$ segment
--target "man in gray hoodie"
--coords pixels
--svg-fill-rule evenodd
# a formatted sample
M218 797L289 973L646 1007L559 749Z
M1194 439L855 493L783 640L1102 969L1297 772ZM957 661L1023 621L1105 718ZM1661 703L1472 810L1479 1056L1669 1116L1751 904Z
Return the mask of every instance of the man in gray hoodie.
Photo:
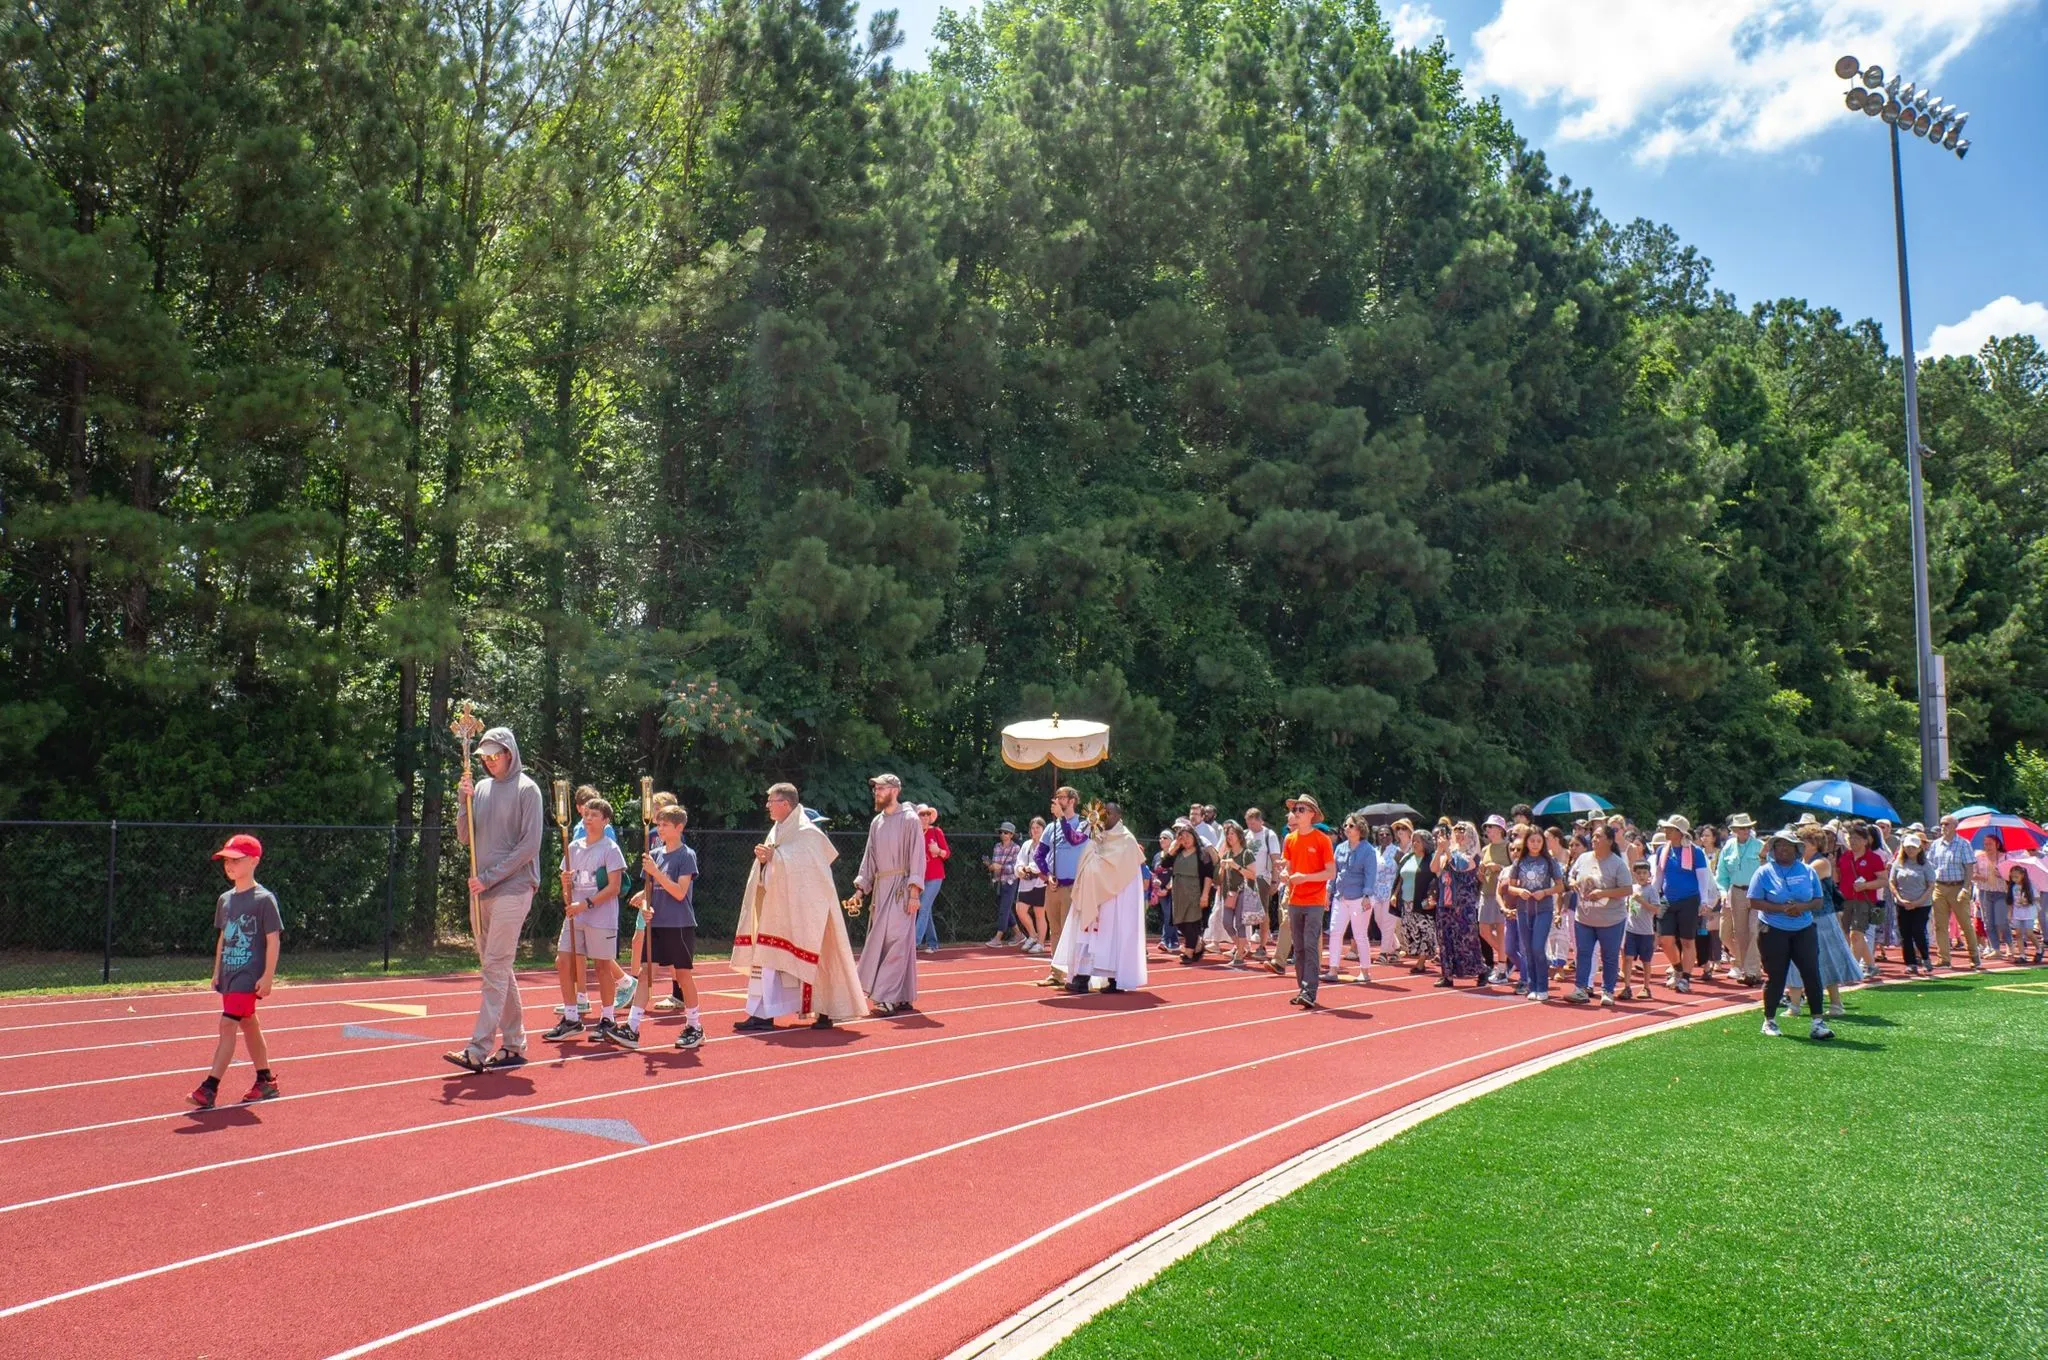
M516 738L508 727L488 729L476 748L489 777L478 786L469 768L463 770L459 793L473 804L476 868L468 889L477 896L482 987L479 1015L467 1047L443 1054L448 1062L472 1072L514 1068L524 1064L523 1006L513 976L513 964L525 921L540 880L538 862L545 826L544 800L537 784L524 774ZM458 816L458 836L463 844L470 842L470 820Z

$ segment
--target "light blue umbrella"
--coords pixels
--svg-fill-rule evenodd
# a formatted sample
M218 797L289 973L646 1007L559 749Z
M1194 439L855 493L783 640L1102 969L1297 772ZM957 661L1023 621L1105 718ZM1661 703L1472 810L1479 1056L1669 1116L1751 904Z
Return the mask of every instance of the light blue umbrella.
M1533 810L1535 815L1548 816L1572 813L1601 812L1612 810L1613 805L1603 798L1593 794L1583 792L1567 791L1552 795L1535 804Z
M1782 795L1781 801L1818 810L1873 819L1888 819L1897 824L1902 820L1897 810L1882 796L1869 788L1843 780L1813 780L1802 784Z
M1959 819L1977 816L1994 816L2001 815L2000 810L1990 805L1982 804L1972 804L1955 810L1949 814Z

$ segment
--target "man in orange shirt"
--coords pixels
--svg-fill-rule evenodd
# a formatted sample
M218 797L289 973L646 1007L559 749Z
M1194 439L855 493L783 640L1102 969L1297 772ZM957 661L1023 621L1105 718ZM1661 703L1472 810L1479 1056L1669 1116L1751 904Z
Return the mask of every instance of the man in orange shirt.
M1330 883L1335 873L1334 846L1329 836L1314 825L1323 814L1315 797L1305 793L1287 802L1289 831L1284 841L1280 877L1292 934L1299 990L1290 1003L1307 1009L1316 1007L1320 958L1314 943L1322 938Z

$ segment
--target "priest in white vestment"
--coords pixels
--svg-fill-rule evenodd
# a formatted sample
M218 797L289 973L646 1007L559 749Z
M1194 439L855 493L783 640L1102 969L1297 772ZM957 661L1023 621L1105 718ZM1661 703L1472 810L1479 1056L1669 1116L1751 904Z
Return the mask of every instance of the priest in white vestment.
M812 1014L814 1028L829 1029L834 1022L867 1015L868 1005L860 983L831 868L838 855L828 836L804 814L795 786L780 782L767 791L766 806L772 824L765 842L754 849L755 861L746 884L731 959L732 967L749 974L745 1017L733 1027L743 1033L774 1030L777 1016Z
M1068 978L1067 991L1085 994L1093 976L1104 976L1108 993L1142 988L1147 980L1145 924L1141 872L1145 859L1144 849L1122 821L1118 805L1108 804L1103 811L1103 830L1088 843L1077 868L1068 919L1051 964Z

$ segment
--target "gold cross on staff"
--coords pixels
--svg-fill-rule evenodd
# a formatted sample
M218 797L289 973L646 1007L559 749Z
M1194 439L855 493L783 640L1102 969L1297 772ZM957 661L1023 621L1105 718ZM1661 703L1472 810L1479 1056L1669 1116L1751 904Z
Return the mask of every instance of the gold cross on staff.
M464 700L450 726L451 733L462 743L466 759L472 742L485 731L485 726L475 713L472 701Z
M471 774L471 750L473 741L485 731L484 723L476 716L472 701L464 700L450 726L451 733L461 742L464 778ZM465 795L463 809L466 825L471 881L477 877L477 858L473 795ZM482 945L479 902L477 892L473 888L468 894L472 938L482 959Z

